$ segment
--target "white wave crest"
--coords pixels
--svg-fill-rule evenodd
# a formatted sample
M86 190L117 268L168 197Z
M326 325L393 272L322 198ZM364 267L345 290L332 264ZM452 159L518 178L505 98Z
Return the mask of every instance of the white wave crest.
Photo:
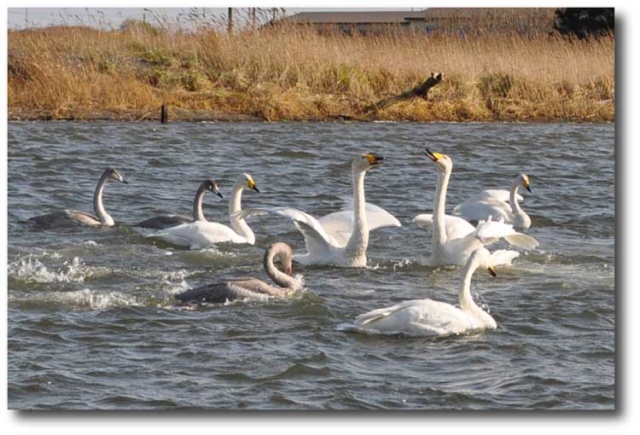
M56 270L50 270L39 260L30 255L28 257L20 259L8 265L8 274L12 277L22 279L26 281L43 283L58 282L84 282L85 277L91 275L91 272L79 257L75 257L70 261L66 261Z

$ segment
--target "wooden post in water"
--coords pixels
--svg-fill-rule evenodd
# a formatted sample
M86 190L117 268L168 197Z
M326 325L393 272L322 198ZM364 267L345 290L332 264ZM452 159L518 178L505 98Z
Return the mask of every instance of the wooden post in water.
M164 124L168 122L168 107L166 104L162 104L161 109L160 120L162 124Z

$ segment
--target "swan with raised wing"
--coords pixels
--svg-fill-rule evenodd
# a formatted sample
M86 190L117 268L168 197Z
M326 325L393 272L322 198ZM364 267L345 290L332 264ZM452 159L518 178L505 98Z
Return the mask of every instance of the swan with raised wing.
M293 277L292 266L292 251L290 246L282 242L277 242L270 245L265 252L263 262L266 273L277 286L271 285L259 279L250 277L236 278L191 289L174 296L182 305L197 306L207 303L224 303L236 300L266 300L270 298L286 298L302 288L302 281ZM280 263L283 270L277 269L274 263L277 259Z
M303 254L295 254L293 260L305 265L331 265L345 267L366 267L367 259L366 254L369 238L369 231L386 226L401 226L400 222L393 216L383 209L374 205L365 203L364 178L367 170L380 164L384 158L371 153L355 157L352 161L353 192L354 196L353 210L344 210L327 215L319 219L297 209L284 207L244 209L240 216L245 217L257 214L274 213L291 219L299 231L303 234L307 251Z
M173 214L168 214L156 216L137 223L135 226L154 229L164 229L186 223L197 221L206 221L203 211L202 206L204 195L209 190L221 198L224 196L219 192L216 180L210 179L202 182L199 187L196 193L193 204L193 210L192 219L186 216Z
M217 243L255 244L255 235L244 219L240 217L242 192L246 187L259 193L259 189L251 175L243 172L238 178L233 188L229 201L229 214L230 226L205 220L199 220L174 226L149 235L147 237L161 240L174 245L196 249L202 249Z
M104 207L102 198L104 187L108 181L115 181L126 184L129 184L120 173L114 168L109 168L104 171L98 182L94 192L93 203L95 215L82 211L66 209L30 218L27 222L32 225L43 228L51 228L68 226L73 225L96 226L112 226L115 224L114 220Z
M512 226L503 222L490 220L479 222L477 228L462 218L445 214L445 205L447 189L453 165L452 159L447 155L426 149L426 154L436 165L438 176L433 214L422 214L415 217L412 221L420 226L432 228L431 255L429 262L431 266L454 265L464 266L472 252L481 247L503 239L512 245L527 249L533 249L538 246L538 242L532 237L515 231ZM498 250L492 253L492 264L497 265L509 265L513 259L518 256L519 252L511 250Z
M503 220L505 223L512 224L516 230L523 230L528 229L531 225L531 220L527 213L522 209L517 198L522 198L518 193L519 187L522 187L531 193L530 183L528 175L521 173L515 178L509 191L503 190L485 190L473 196L457 206L453 210L453 214L472 222L491 218L495 220ZM506 193L508 201L503 201Z
M478 267L486 267L488 272L495 277L495 272L491 263L491 255L486 248L480 247L471 253L464 268L458 294L459 302L459 307L443 302L427 299L405 301L390 307L373 310L367 313L357 316L353 324L343 324L339 326L340 330L359 332L370 334L395 335L400 334L411 336L444 336L475 333L489 329L496 329L497 325L492 316L476 304L471 295L471 278Z

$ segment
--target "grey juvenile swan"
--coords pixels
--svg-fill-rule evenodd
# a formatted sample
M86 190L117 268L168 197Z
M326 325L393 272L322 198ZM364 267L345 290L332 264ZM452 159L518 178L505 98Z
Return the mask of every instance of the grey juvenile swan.
M110 168L104 171L97 184L94 194L93 202L95 215L82 211L66 209L30 218L27 222L34 225L45 228L49 228L72 225L101 226L113 226L115 223L112 217L108 214L103 205L102 196L105 184L109 181L117 181L125 184L129 184L120 173L115 168Z
M271 285L259 279L248 277L236 278L191 289L176 295L175 298L181 301L181 305L199 305L203 303L223 303L237 299L266 300L272 297L281 298L286 297L302 288L302 283L292 277L292 248L284 242L277 242L270 245L266 250L264 256L264 268L267 274L278 286ZM277 259L281 262L283 271L277 269L273 263Z
M163 229L172 227L183 223L187 223L195 221L206 221L202 208L203 198L206 191L211 191L221 198L224 196L219 192L216 180L210 179L202 182L199 187L194 198L192 219L184 215L169 214L156 216L137 223L135 226L156 229Z

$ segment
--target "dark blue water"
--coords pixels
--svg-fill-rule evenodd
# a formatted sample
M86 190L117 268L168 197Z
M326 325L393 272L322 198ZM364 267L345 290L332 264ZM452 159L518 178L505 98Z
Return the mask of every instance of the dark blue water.
M376 409L407 410L613 410L615 397L614 178L614 125L569 124L297 124L11 123L8 128L8 404L10 409L97 409L120 410L160 409L345 410ZM256 245L222 245L199 251L187 251L156 244L130 225L158 213L190 213L193 195L201 179L215 178L227 199L236 177L244 171L253 176L262 193L244 192L243 206L293 206L318 217L341 208L351 192L349 159L368 150L384 156L384 165L368 172L365 181L367 200L390 211L404 226L371 232L368 269L296 266L295 272L303 275L306 290L295 299L256 303L236 303L195 312L176 309L172 295L188 288L212 282L223 275L262 275L262 256L265 246L281 239L299 250L305 248L301 235L289 221L275 216L254 217L249 222L256 234ZM362 313L406 300L427 297L455 304L461 268L431 268L421 263L430 253L430 233L411 224L414 215L431 212L436 182L436 169L423 152L426 147L449 154L455 163L447 200L447 211L466 197L484 188L508 188L517 172L529 174L533 194L526 193L524 207L534 221L528 233L541 242L538 250L522 253L510 268L499 268L497 279L478 272L473 281L473 294L498 322L498 329L470 336L430 339L367 336L339 331L336 327ZM108 184L104 204L118 224L110 229L80 228L68 231L37 231L22 223L29 217L65 207L91 211L93 188L102 171L111 165L121 171L131 184ZM204 212L210 220L226 222L227 202L207 194Z

